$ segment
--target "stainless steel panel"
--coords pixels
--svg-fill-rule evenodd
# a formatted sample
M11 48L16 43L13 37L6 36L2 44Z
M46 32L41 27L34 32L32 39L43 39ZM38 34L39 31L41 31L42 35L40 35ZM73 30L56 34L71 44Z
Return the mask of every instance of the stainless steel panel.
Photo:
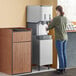
M39 42L36 38L36 36L32 36L32 64L37 64L38 66L39 62L39 58L40 60L39 55L39 51L40 53L39 48Z
M41 21L40 18L41 20L40 12L41 14L40 10L40 6L27 6L27 22L34 22L35 23Z
M47 65L52 64L52 59L53 61L52 57L53 59L52 55L53 47L52 48L53 43L52 45L52 39L42 40L37 39L36 36L33 36L33 40L32 44L33 42L32 49L32 63L34 64L41 65L39 66L43 65Z
M37 31L37 27L38 23L32 23L28 22L27 24L27 28L31 28L32 30L32 35L36 35Z
M52 52L53 48L52 43L52 39L50 40L40 40L40 66L43 65L47 65L52 64L52 59L53 61L52 56L53 55Z

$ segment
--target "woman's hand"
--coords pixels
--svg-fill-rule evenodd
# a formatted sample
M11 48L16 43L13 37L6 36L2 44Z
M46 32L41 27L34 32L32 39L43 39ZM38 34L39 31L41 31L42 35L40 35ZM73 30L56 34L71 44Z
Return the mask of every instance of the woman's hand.
M48 28L45 29L48 31Z

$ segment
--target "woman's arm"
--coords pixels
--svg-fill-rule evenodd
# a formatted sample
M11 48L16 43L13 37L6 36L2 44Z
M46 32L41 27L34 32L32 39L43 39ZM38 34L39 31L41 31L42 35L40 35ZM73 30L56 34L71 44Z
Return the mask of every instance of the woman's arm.
M56 23L55 17L49 25L47 29L48 30L53 29L55 27Z

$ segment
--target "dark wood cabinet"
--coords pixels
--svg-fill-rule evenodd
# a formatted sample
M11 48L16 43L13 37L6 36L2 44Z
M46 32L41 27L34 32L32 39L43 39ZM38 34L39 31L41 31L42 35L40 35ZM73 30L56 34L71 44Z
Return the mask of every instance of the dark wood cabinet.
M25 29L26 30L22 29L24 30L20 29L22 30L16 29L18 30L14 29L16 30L10 29L0 29L0 72L3 72L9 74L15 74L20 73L31 72L31 30L27 30Z

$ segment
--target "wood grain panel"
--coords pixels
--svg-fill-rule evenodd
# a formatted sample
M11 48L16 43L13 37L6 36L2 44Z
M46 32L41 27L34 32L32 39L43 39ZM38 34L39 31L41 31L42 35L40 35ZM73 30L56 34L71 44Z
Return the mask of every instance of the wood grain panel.
M31 31L27 31L26 34L26 39L25 37L26 41L31 41L32 36L31 38L32 32Z
M31 72L31 42L26 42L24 43L13 43L13 74L22 73L27 72Z
M13 32L13 42L22 42L27 41L31 41L31 31L25 31L27 32L23 31L25 32Z
M56 12L57 0L52 0L53 10L53 17L57 16L56 15Z
M8 74L12 74L12 31L7 29L0 29L0 72L3 72Z

